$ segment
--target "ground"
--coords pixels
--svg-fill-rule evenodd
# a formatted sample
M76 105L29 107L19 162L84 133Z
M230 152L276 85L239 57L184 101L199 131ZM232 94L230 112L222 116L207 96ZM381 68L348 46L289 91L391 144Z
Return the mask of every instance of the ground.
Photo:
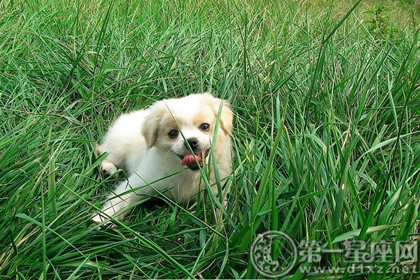
M252 263L255 253L251 248L267 230L282 231L295 242L310 241L325 250L343 249L343 243L356 240L369 243L419 240L419 179L420 163L419 114L418 3L414 1L335 1L331 7L331 1L163 1L123 1L119 0L89 1L0 1L0 216L0 278L30 279L223 278L266 278ZM220 210L212 198L208 204L177 205L169 201L151 202L135 207L124 221L113 227L100 228L90 220L100 208L107 194L125 175L122 170L110 178L100 172L95 146L113 120L121 113L144 107L159 99L207 91L230 101L234 112L234 171L225 187L229 189L227 209ZM279 264L293 264L287 274L298 280L307 277L324 278L415 279L413 272L392 274L385 271L394 265L378 262L372 273L349 271L343 274L315 270L320 265L300 255L295 264L290 253ZM326 267L347 267L346 255L323 252L320 264ZM222 221L215 213L223 213ZM407 262L410 269L417 265Z

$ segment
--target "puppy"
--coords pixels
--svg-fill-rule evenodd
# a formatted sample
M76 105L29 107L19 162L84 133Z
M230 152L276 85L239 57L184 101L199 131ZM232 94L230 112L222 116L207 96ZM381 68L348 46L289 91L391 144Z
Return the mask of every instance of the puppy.
M231 135L233 123L233 114L227 101L216 98L207 93L190 95L182 98L162 100L152 104L149 108L121 115L107 132L103 141L97 148L99 154L107 152L108 156L101 164L102 169L112 175L118 168L125 167L129 175L128 179L116 186L115 191L111 193L103 207L102 211L92 219L97 222L108 220L110 215L119 220L124 218L128 206L137 201L161 193L180 203L196 200L205 187L199 171L204 162L210 166L210 175L208 179L213 191L216 192L213 160L208 160L214 156L219 176L222 180L229 176L232 170L231 145ZM214 153L209 152L212 144L214 148ZM216 123L218 124L217 135L215 131ZM216 138L213 143L213 134Z

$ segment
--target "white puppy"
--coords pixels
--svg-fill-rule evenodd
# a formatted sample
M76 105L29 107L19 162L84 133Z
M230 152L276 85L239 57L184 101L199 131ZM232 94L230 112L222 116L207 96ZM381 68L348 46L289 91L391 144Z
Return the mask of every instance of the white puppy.
M200 177L199 167L205 162L209 164L209 153L217 121L218 128L214 145L214 155L220 178L225 178L232 172L231 147L230 135L232 130L233 114L227 101L216 98L208 93L191 95L177 99L168 99L156 102L148 108L122 115L116 121L106 134L102 144L97 147L100 154L107 152L108 156L101 164L102 169L111 175L120 167L125 167L129 173L129 178L117 186L114 192L110 194L100 214L96 215L92 220L99 222L107 220L109 215L117 219L121 219L125 216L127 207L134 202L152 195L156 195L156 190L181 203L196 199L199 192L204 190L205 186ZM209 180L213 191L218 192L215 183L214 169L212 166ZM219 110L221 112L218 120Z

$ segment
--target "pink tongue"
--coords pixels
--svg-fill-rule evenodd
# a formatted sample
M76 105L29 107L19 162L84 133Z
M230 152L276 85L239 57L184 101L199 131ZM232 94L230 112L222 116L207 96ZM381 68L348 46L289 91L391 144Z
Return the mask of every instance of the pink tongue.
M193 155L186 155L182 160L181 164L183 165L187 165L196 164L196 163L195 159ZM197 155L195 156L199 164L202 165L202 160L200 156Z

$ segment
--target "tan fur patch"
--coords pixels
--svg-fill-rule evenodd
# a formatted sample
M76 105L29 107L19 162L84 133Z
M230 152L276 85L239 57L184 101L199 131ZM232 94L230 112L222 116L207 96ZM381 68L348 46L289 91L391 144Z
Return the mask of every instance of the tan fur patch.
M177 122L167 109L163 114L163 115L160 122L159 129L159 136L165 137L171 140L167 135L168 134L170 130L174 129L180 131L178 130L182 129L181 125L182 125L178 120Z
M209 131L202 131L203 133L210 134L212 133L215 125L215 116L213 112L210 108L206 107L202 108L204 109L198 111L198 112L194 117L193 123L195 127L199 128L201 124L206 123L207 123L211 126L210 127Z

